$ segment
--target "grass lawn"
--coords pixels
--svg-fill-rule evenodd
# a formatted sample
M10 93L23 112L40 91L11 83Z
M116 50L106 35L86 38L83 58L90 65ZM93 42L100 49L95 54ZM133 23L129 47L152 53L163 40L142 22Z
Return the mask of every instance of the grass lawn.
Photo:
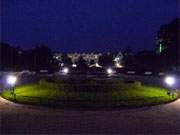
M68 106L88 106L92 107L105 106L134 106L153 105L160 104L168 102L175 100L179 95L174 91L170 97L167 93L167 90L163 88L147 86L143 86L140 82L125 83L119 80L114 80L109 84L104 83L92 80L83 83L83 85L77 85L63 82L57 83L59 82L48 82L44 80L37 84L30 84L16 87L14 91L14 96L10 91L6 90L1 93L1 96L9 100L21 103L25 103L41 105L48 104L58 104Z

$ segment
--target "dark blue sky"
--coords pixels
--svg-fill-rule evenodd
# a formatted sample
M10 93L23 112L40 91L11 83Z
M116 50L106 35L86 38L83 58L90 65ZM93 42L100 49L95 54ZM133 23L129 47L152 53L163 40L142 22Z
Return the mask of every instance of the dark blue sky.
M1 0L1 33L2 35L1 40L15 46L20 46L24 48L29 48L38 43L45 43L55 50L70 52L71 51L114 51L119 50L128 46L137 51L141 49L153 49L155 46L155 39L156 33L161 24L169 23L173 19L179 17L178 0Z

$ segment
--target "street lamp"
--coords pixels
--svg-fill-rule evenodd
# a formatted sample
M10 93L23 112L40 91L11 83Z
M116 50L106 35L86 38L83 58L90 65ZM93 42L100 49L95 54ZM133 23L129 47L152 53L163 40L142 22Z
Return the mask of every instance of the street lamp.
M165 81L165 82L167 85L169 89L167 94L170 95L172 94L173 97L174 94L170 91L172 87L175 83L176 81L175 77L171 76L167 76L164 81Z
M9 75L7 78L7 82L12 88L14 86L17 80L16 76L12 75Z
M171 87L172 86L175 84L175 78L171 76L167 76L165 79L165 83L169 86Z
M14 94L14 98L15 100L14 87L14 86L17 80L17 77L13 75L9 75L7 78L7 83L11 86L12 92L13 96Z
M108 74L112 74L113 72L111 68L108 68L107 71Z
M69 73L69 69L66 67L65 68L64 67L62 71L64 74L68 74Z
M115 72L112 68L108 68L106 71L108 75L111 75L115 73Z

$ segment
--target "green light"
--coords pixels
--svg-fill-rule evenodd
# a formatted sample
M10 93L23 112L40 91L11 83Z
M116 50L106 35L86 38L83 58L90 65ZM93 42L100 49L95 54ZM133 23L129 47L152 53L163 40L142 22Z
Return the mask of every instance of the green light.
M160 42L159 51L161 54L162 52L162 44Z

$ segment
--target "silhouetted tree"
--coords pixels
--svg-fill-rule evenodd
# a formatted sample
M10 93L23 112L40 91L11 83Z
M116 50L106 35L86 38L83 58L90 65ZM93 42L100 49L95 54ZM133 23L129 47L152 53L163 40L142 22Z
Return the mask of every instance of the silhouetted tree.
M157 52L161 55L163 55L165 60L168 64L169 65L175 65L175 66L179 65L179 60L180 44L179 39L180 41L180 34L179 36L180 28L180 18L178 18L172 21L172 22L168 24L162 25L158 31L157 36Z
M82 55L77 62L77 67L80 71L85 72L87 71L87 66L86 62L83 58Z
M0 58L1 70L21 70L23 68L21 60L23 56L22 57L23 53L23 52L21 48L17 48L13 47L6 43L0 43Z
M0 43L0 60L1 70L10 70L14 71L29 70L39 71L41 69L46 69L50 71L57 70L59 69L58 64L54 58L53 60L53 53L51 49L44 45L37 46L33 49L25 50L23 50L19 47L13 47L6 43Z
M128 70L136 70L137 68L137 62L131 49L129 48L131 47L127 47L123 52L123 59L122 64L123 64L125 69Z
M49 70L50 71L52 70L52 66L53 54L51 49L45 45L39 45L41 46L36 46L34 49L29 52L30 55L31 53L33 57L30 58L33 59L33 64L36 70L45 69Z
M71 66L72 65L72 61L71 58L68 57L66 53L63 53L62 56L62 62L63 62L65 66Z
M1 69L3 70L8 69L12 69L13 67L13 49L9 44L5 43L0 43L0 51L1 57L0 58L1 62L0 60L1 65Z
M109 66L113 66L114 65L113 58L113 54L107 53L108 54L103 54L103 55L99 57L99 64L102 66L108 67Z
M157 55L154 53L156 52L144 50L139 52L133 57L135 57L136 63L136 69L138 69L138 70L143 72L146 71L154 71L158 69L159 67L158 68L159 63L158 65L159 62L157 60Z

